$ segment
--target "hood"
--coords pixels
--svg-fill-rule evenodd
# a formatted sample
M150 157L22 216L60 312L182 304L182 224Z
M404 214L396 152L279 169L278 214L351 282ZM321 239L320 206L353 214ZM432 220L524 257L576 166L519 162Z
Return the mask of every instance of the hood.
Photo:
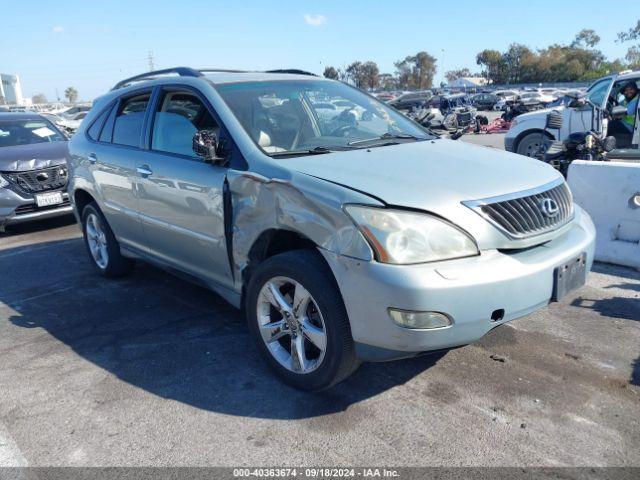
M382 200L387 204L415 208L440 213L453 204L527 190L557 180L560 174L545 163L522 156L487 147L476 146L457 141L438 139L389 146L288 159L289 167L297 171L349 187L369 194Z
M0 147L0 171L9 172L25 171L44 168L58 165L66 163L66 158L68 146L66 141L52 142L24 145L5 147Z
M457 141L437 139L368 149L363 149L283 160L289 168L372 196L372 204L377 200L391 206L412 208L432 213L444 218L463 228L472 235L481 249L512 248L526 247L538 242L549 240L555 233L530 239L516 240L509 239L473 210L460 202L478 200L529 190L563 178L557 171L543 162L492 148L476 146Z
M531 111L531 112L521 114L516 117L518 123L520 123L531 120L535 120L541 118L546 118L547 114L554 110L564 114L565 108L564 106L557 106L553 107Z

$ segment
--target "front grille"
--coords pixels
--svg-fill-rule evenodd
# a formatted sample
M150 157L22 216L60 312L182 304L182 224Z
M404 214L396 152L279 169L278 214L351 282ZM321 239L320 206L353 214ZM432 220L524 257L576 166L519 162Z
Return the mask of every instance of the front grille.
M36 193L63 188L67 182L67 168L64 164L58 166L45 168L41 169L22 172L3 172L2 175L21 190L26 193Z
M477 210L495 225L500 228L513 238L519 239L538 235L556 229L570 221L573 216L573 206L571 193L566 183L562 182L558 185L531 193L523 192L523 195L493 201L489 199L478 202L466 202L467 205Z

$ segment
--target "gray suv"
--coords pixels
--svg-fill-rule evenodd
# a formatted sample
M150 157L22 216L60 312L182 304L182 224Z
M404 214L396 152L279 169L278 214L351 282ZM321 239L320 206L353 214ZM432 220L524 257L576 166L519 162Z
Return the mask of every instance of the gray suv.
M285 381L301 389L315 390L329 387L350 375L362 361L384 361L474 342L495 326L537 310L583 284L593 261L594 227L588 215L574 202L561 174L542 162L504 152L438 138L361 90L299 71L245 72L175 68L126 79L94 103L92 110L70 143L68 191L83 232L90 260L99 274L111 278L129 273L136 258L150 262L205 285L245 311L249 330L268 365Z

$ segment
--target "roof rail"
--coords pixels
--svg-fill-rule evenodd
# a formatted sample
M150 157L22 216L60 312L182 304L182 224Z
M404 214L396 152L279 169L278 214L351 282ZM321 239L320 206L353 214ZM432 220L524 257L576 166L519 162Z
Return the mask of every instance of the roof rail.
M176 67L161 70L151 71L122 80L115 85L111 90L117 90L137 81L148 80L153 80L155 75L162 75L172 73L176 73L180 76L195 77L199 77L203 76L200 71L187 67Z
M273 70L269 70L264 72L265 73L270 73L279 74L277 73L286 74L295 74L300 75L317 76L317 75L303 70L297 69L277 69Z
M202 73L209 72L232 73L249 73L251 72L245 70L229 69L209 68L205 68L203 69L198 69L198 71Z

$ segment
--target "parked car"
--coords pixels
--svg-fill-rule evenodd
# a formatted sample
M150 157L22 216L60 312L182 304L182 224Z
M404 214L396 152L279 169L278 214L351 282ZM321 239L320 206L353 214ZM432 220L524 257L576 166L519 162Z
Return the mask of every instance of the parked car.
M592 124L592 108L576 100L575 92L562 104L552 107L563 115L562 128L556 131L545 131L546 120L549 109L528 113L518 116L505 136L505 150L528 156L534 156L542 146L548 146L555 140L563 142L573 133L589 131ZM600 116L600 134L604 137L608 136L608 119L611 115L611 111L619 102L620 87L628 81L635 81L640 87L640 71L610 75L597 80L590 86L586 93L586 99L591 105L596 106ZM609 159L622 158L634 159L638 158L638 144L640 143L639 120L636 112L635 130L627 135L614 133L618 147L607 155Z
M405 93L394 99L388 102L388 105L398 110L410 110L414 108L422 106L424 103L429 101L433 95L432 95L431 91L422 91Z
M80 113L90 111L91 107L90 105L77 105L58 113L59 116L66 119L73 119L73 117Z
M67 137L52 123L37 113L0 113L0 232L8 225L57 216L70 214L72 209L65 189L68 177L66 164L67 146Z
M475 107L479 110L492 110L501 98L495 95L488 93L481 93L472 97L472 102Z
M430 128L442 128L451 131L455 131L459 128L468 126L475 122L476 110L472 105L470 99L466 94L438 95L438 103L430 102L430 108L423 108L413 112L412 117L419 123Z
M71 133L75 132L79 127L82 122L87 115L89 111L82 111L75 114L66 116L59 121L58 125L64 128Z
M70 142L70 182L68 187L92 265L101 276L116 277L130 272L134 258L149 261L212 288L237 307L245 308L249 331L265 361L281 379L301 389L324 389L348 377L362 360L383 361L461 345L477 340L494 327L536 310L583 283L593 260L594 228L587 214L573 202L563 178L555 169L536 160L435 137L398 112L357 89L342 83L305 74L203 71L179 68L144 74L118 83L111 91L95 101L94 107ZM314 98L354 104L365 113L357 117L346 110L332 118L316 116Z

